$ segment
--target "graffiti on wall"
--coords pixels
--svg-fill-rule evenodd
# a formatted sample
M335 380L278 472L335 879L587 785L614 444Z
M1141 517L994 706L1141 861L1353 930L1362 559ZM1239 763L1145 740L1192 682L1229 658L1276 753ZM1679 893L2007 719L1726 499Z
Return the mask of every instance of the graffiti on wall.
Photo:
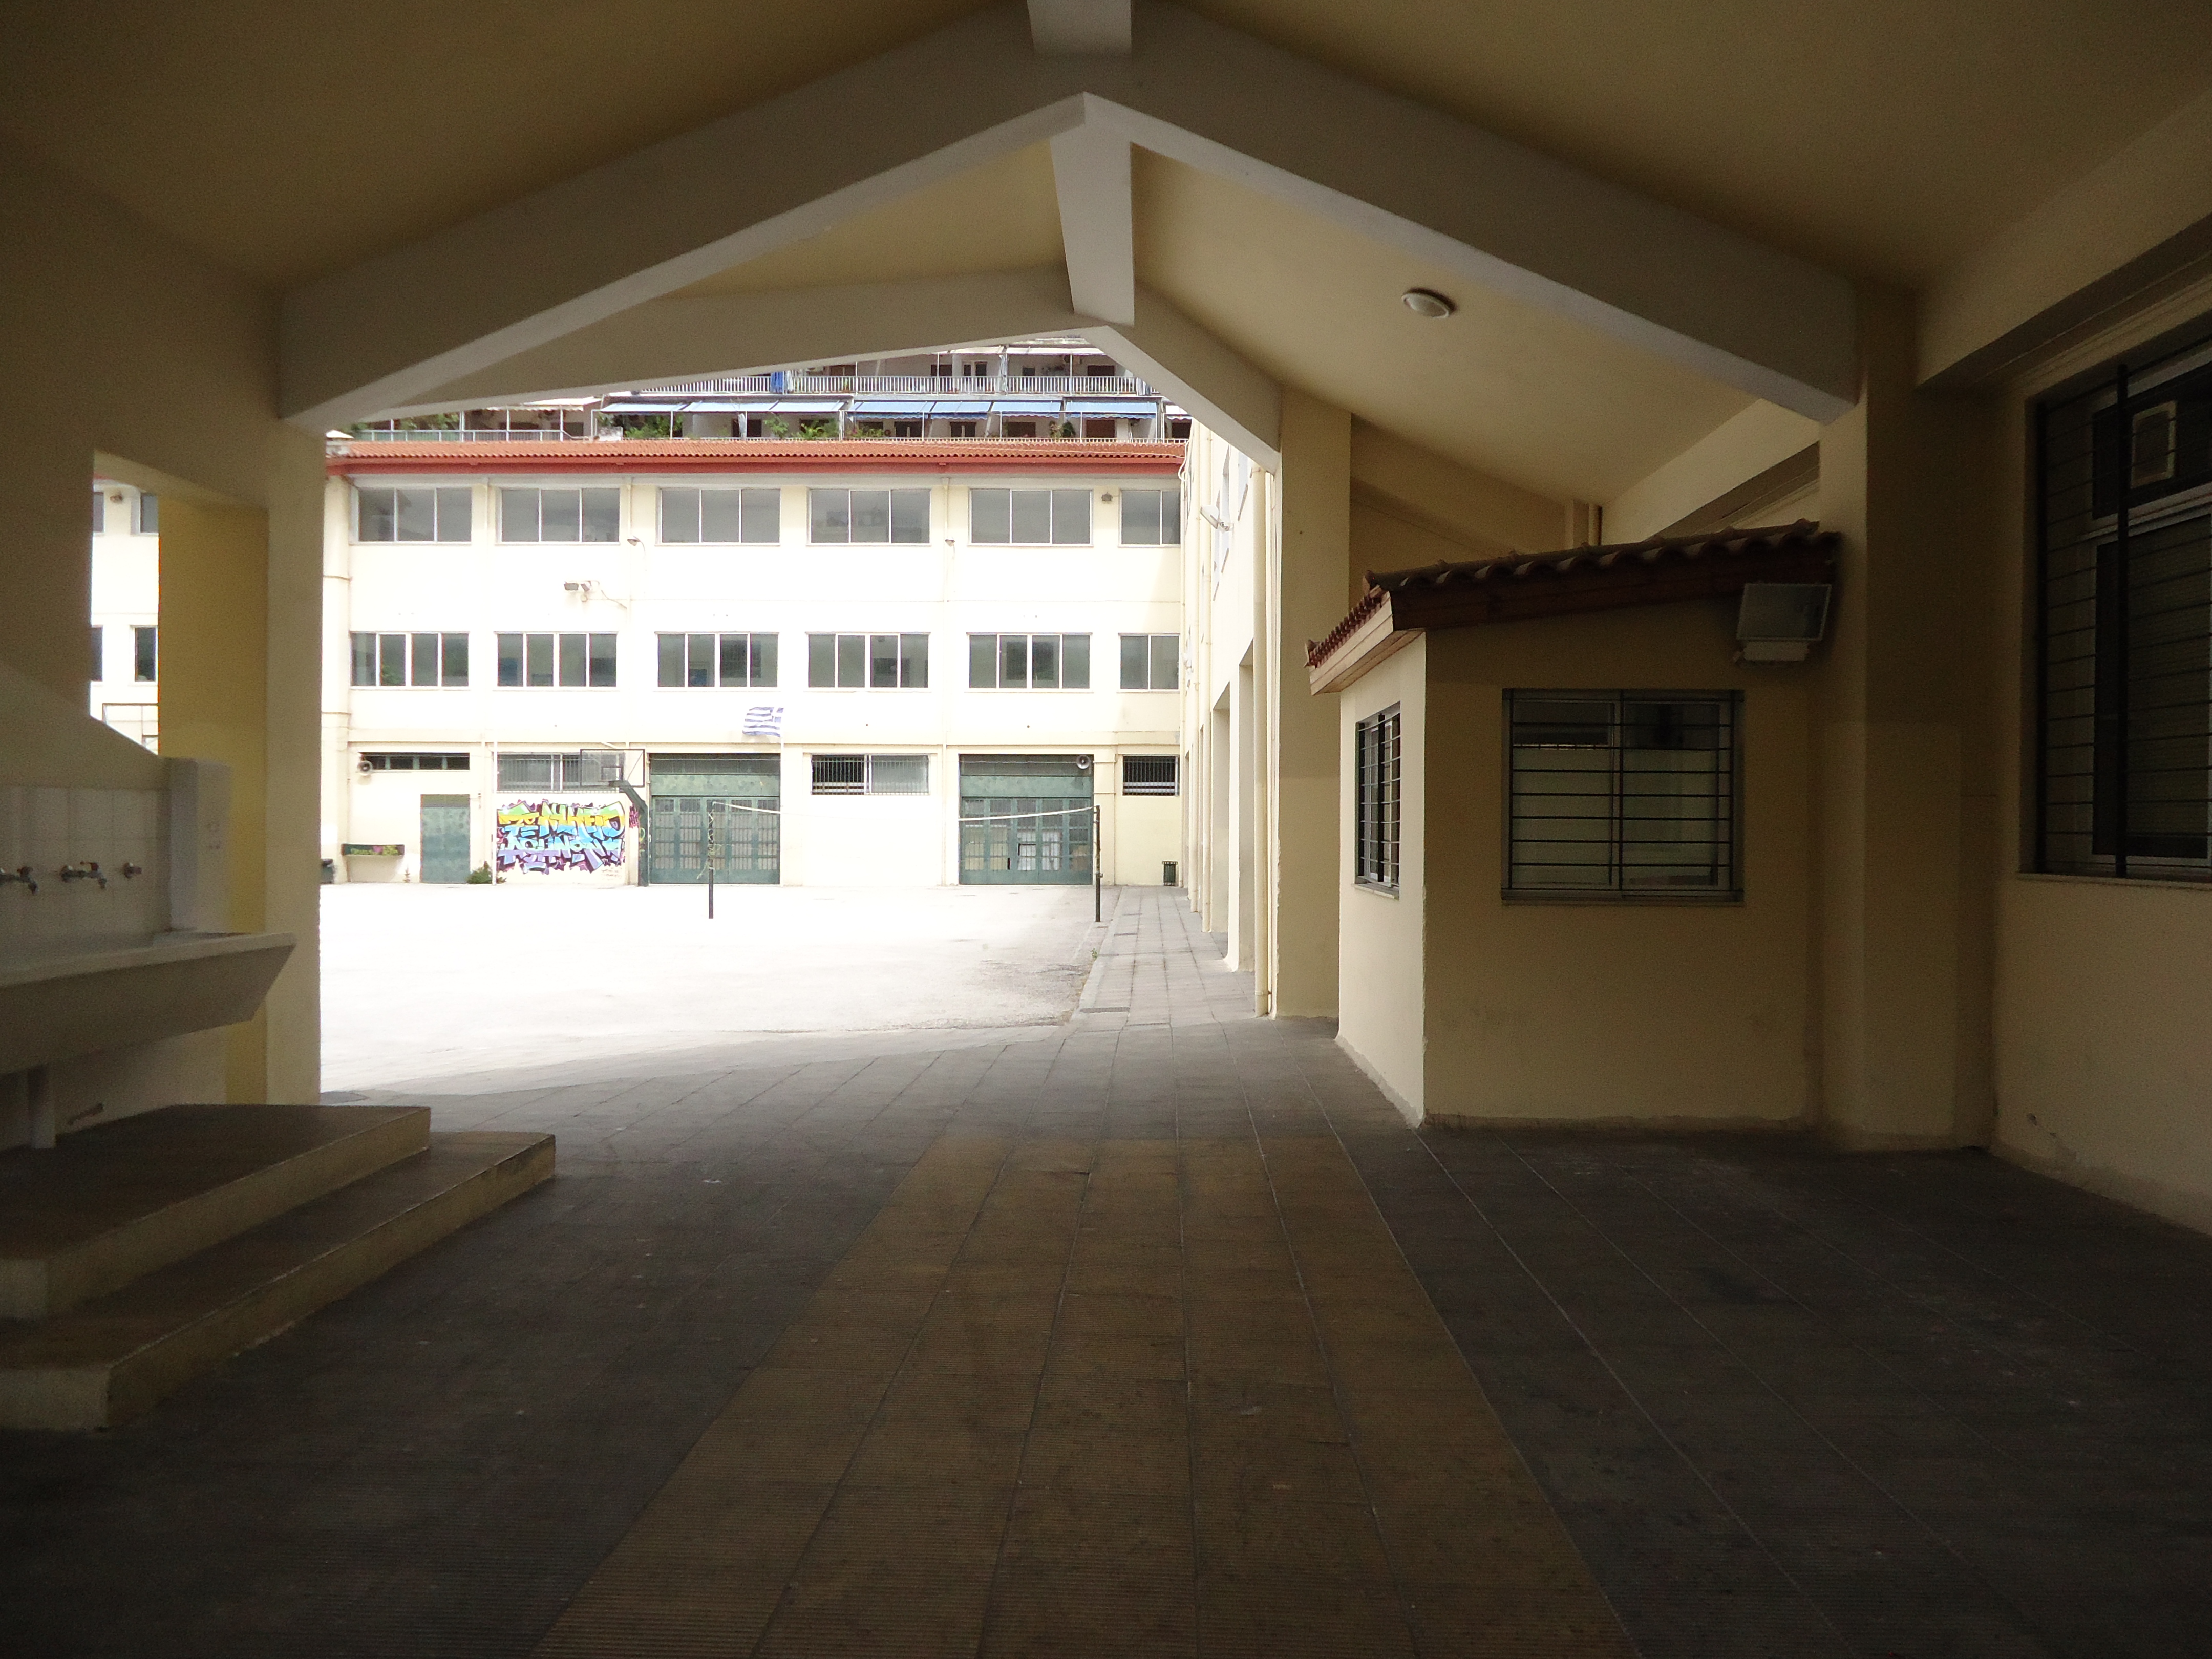
M629 813L624 802L535 798L502 801L495 812L495 866L499 873L590 873L621 867L624 859L624 830Z

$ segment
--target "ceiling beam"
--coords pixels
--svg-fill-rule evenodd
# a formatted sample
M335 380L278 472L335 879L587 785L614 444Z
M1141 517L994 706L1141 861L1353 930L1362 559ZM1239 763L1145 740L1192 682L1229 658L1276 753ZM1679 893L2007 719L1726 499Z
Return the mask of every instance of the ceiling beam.
M1027 0L1027 9L1034 49L1039 56L1128 56L1132 49L1131 0Z
M1076 310L1104 322L1131 325L1136 321L1131 147L1127 138L1100 123L1089 122L1054 137L1051 152L1069 290ZM1097 101L1085 96L1086 112Z
M1814 419L1833 419L1856 395L1856 315L1850 284L1835 274L1158 0L1144 0L1132 57L1038 57L1024 9L1010 0L892 52L525 198L294 292L283 303L282 398L288 418L313 429L421 401L425 393L1012 151L1082 130L1080 156L1111 156L1100 135L1142 146L1282 200L1480 284L1557 312ZM1071 161L1079 234L1072 266L1087 296L1112 305L1099 273L1119 270L1118 249L1090 247L1099 181ZM836 145L793 144L791 133L837 131ZM897 121L854 121L855 111L897 108Z
M1275 381L1148 287L1136 289L1136 321L1131 325L1094 325L1081 331L1093 343L1159 389L1257 463L1273 471L1280 469L1281 389Z

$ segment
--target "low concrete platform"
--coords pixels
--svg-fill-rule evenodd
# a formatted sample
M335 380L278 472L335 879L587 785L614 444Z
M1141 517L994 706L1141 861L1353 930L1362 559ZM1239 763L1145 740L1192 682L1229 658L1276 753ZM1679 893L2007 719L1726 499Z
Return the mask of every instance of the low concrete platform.
M56 1316L0 1328L0 1428L72 1430L108 1426L137 1415L186 1380L279 1331L550 1176L554 1165L553 1137L541 1133L483 1133L440 1135L362 1176ZM368 1113L398 1129L419 1132L427 1112ZM329 1142L313 1142L301 1155L310 1157Z
M50 1150L16 1149L0 1154L0 1319L43 1319L261 1224L428 1147L431 1117L426 1108L257 1105L179 1105L64 1136Z

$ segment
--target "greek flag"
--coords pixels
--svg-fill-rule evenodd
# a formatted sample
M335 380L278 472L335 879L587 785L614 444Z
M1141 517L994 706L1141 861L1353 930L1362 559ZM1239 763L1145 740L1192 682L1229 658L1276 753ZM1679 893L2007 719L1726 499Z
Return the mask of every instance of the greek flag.
M747 738L780 739L784 705L756 705L748 708L743 719L742 733Z

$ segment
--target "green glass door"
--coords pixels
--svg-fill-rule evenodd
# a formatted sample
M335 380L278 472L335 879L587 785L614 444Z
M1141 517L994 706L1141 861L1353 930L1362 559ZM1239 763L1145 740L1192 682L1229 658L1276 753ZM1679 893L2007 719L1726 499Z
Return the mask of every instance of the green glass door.
M470 798L465 795L424 795L421 801L421 849L420 879L425 883L465 883L470 872Z
M775 884L780 880L780 758L772 755L654 755L650 757L649 881L653 884L705 884L710 869L717 884Z
M963 884L1089 884L1093 876L1092 774L1088 756L969 756L961 758L960 882Z

